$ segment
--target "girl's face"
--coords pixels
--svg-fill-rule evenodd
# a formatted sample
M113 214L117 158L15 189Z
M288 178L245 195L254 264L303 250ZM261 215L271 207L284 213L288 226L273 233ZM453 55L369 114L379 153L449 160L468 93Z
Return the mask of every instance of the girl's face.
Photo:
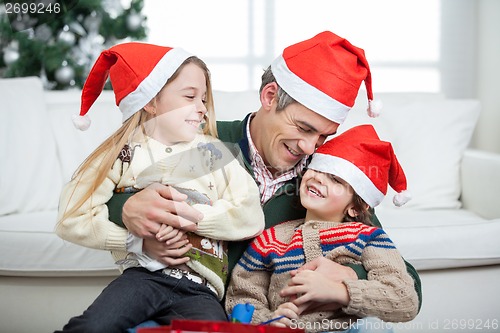
M173 145L177 143L192 141L198 132L204 116L207 112L205 104L207 91L205 74L201 68L192 63L188 63L181 70L176 78L167 84L153 100L145 106L145 110L156 117L146 123L146 127L148 135L160 142L166 145Z
M353 203L353 190L351 186L342 179L338 177L329 174L309 169L304 174L300 187L300 197L302 205L307 209L306 220L330 221L335 222L342 222L346 215L356 216Z

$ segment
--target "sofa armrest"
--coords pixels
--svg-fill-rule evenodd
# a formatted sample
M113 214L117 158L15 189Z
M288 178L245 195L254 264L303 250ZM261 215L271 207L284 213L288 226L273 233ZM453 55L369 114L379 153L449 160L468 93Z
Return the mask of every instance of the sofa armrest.
M470 210L483 217L489 219L500 218L500 207L499 203L500 193L500 154L476 150L468 149L464 154L461 166L461 179L462 187L461 200L465 209Z

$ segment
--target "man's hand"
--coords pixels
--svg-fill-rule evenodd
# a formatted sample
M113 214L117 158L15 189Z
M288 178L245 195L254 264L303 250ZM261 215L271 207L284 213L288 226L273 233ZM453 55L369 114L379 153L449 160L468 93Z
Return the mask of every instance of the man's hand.
M310 270L315 271L321 273L331 280L340 282L346 280L356 280L358 279L357 275L353 269L347 266L344 266L324 257L319 257L305 264L297 270L291 272L292 277L298 273L305 270Z
M187 196L168 186L156 183L150 185L141 191L135 194L126 201L123 207L122 214L122 219L129 232L141 238L154 238L163 223L176 228L188 231L197 231L197 223L204 217L201 213L186 203Z
M357 280L358 278L356 274L352 268L337 263L324 257L318 257L302 266L298 269L291 272L291 279L288 286L282 289L280 295L284 297L288 297L299 307L299 313L324 310L335 310L348 303L349 300L346 288L342 281L347 280ZM333 294L325 293L326 290L333 291Z
M288 286L282 289L280 295L284 297L290 296L290 300L299 308L298 313L301 314L305 312L335 310L339 308L343 305L347 305L349 301L349 297L346 286L341 281L333 281L323 274L316 271L306 270L302 270L290 279Z
M167 244L164 242L157 240L153 238L145 238L143 241L143 251L151 257L164 264L168 266L176 266L185 263L189 261L189 257L182 256L189 251L193 247L188 241L186 235L183 238L176 242L171 244Z

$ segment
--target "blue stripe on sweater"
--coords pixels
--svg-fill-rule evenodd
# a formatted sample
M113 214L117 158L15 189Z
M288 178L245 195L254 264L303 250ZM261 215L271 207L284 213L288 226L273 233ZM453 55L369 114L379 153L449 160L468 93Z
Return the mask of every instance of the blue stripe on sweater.
M266 255L263 255L256 250L253 246L250 246L242 257L239 262L242 267L247 271L258 270L273 270L277 273L283 273L295 269L304 264L304 252L302 248L298 248L288 251L283 255L271 251L267 251ZM281 267L286 266L288 267Z
M247 271L253 271L257 270L266 271L273 271L278 274L288 272L299 267L304 264L305 257L303 248L295 248L281 255L272 250L269 244L263 249L253 245L247 248L247 250L240 260L238 264ZM395 249L395 245L382 229L374 229L369 233L361 233L357 235L358 238L353 243L332 240L321 245L323 253L327 253L339 247L343 247L357 257L360 258L364 249L368 246L387 249Z

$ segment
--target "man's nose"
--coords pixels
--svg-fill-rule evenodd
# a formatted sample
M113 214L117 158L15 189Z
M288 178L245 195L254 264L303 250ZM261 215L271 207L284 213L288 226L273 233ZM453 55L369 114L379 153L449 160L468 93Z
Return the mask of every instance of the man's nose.
M309 137L301 139L299 142L299 146L304 153L308 155L312 155L317 147L318 141L318 137L316 136L309 136Z

